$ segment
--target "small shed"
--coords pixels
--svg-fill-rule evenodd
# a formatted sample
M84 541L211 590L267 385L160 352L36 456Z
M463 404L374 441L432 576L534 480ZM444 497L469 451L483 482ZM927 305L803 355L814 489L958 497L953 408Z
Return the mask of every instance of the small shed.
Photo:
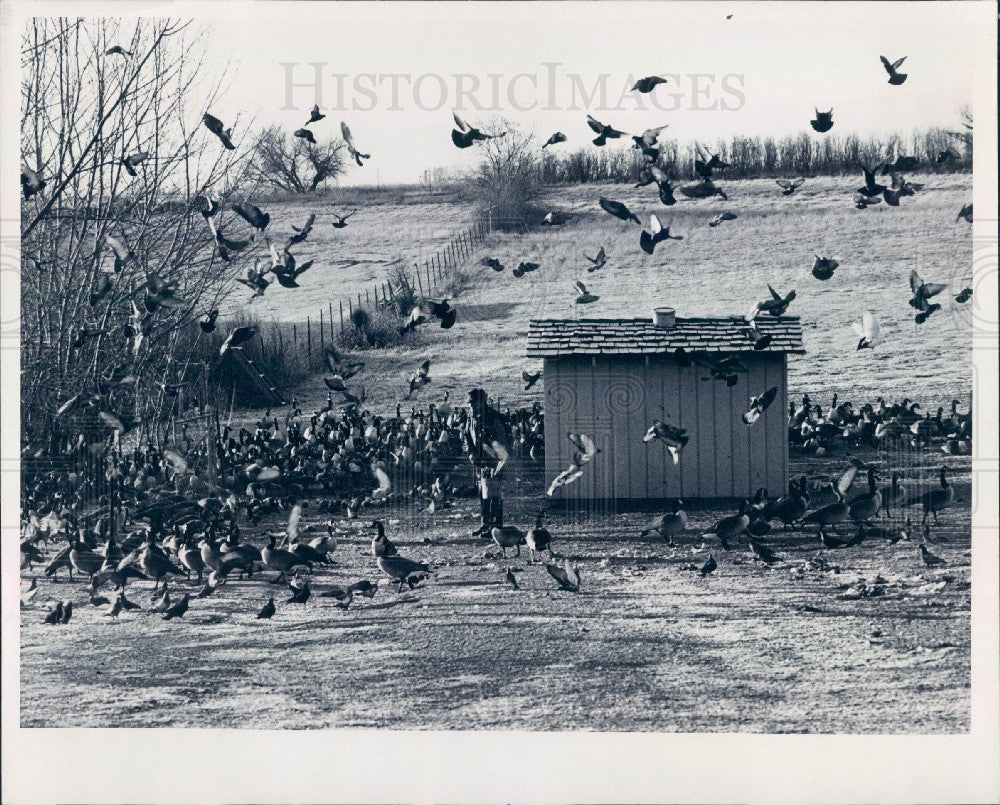
M761 335L771 336L769 345L757 351L748 335L744 317L677 318L671 308L660 308L651 319L532 320L529 325L527 357L543 359L546 484L571 464L576 447L567 439L567 432L590 434L600 451L575 483L557 488L554 498L596 501L659 500L670 498L743 498L762 487L780 495L788 484L787 355L804 353L799 318L761 315L755 323ZM688 440L676 465L661 440L644 442L643 437L655 419L686 430ZM729 356L737 356L746 370L738 372L735 386L710 377L704 366ZM748 427L742 419L751 399L773 387L778 387L773 403L756 423ZM679 349L698 360L692 365L677 354Z

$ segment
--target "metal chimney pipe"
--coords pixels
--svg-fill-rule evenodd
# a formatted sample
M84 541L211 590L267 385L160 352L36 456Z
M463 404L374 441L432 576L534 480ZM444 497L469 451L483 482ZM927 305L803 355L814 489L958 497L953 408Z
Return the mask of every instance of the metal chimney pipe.
M671 329L676 326L675 308L669 307L658 307L653 310L654 325L659 328Z

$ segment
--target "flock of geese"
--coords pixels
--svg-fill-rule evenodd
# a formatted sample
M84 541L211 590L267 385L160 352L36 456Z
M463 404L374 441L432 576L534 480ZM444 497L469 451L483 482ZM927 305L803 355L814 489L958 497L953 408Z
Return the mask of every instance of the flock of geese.
M169 620L183 618L194 601L213 595L233 573L251 580L266 570L276 573L268 582L288 586L286 605L304 605L314 594L347 611L356 596L374 597L379 583L362 578L342 587L314 576L330 566L337 541L330 521L325 536L306 539L300 526L304 504L296 495L279 495L274 508L290 510L287 527L258 549L240 536L239 517L256 524L252 504L261 502L253 486L282 478L284 471L258 462L245 497L205 481L176 450L165 452L161 477L128 500L129 510L111 503L98 530L55 512L27 516L21 543L22 570L47 561L46 575L53 577L62 567L87 579L87 603L106 607L112 619L142 606L125 596L129 581L153 581L150 610ZM883 488L878 468L855 460L839 477L819 487L804 478L790 482L787 493L773 500L763 489L706 532L726 552L744 537L753 556L769 566L782 560L764 540L776 521L787 527L814 527L824 550L846 549L868 538L913 540L913 525L897 530L873 522L883 510L920 505L925 542L934 540L928 522L955 501L943 467L936 487L907 491L896 472ZM939 437L947 454L968 453L971 436L971 415L959 415L954 404L951 418L916 414L916 404L854 406L835 401L826 412L805 398L788 412L791 439L821 456L837 438L872 444L903 438L920 447ZM249 237L233 237L230 225L218 217L225 205L208 191L196 200L220 260L227 261L260 238L268 249L269 265L256 264L237 280L259 298L273 282L294 289L313 261L299 262L291 250L309 237L317 217L312 213L279 250L267 233L272 217L249 201L227 206L250 227ZM669 208L677 203L675 191L687 199L729 198L715 180L729 165L699 144L693 182L675 187L671 175L659 165L661 125L634 136L587 115L595 147L629 136L644 160L639 186L655 185L659 201ZM582 588L579 567L553 553L553 538L539 513L532 528L496 524L488 534L505 559L509 549L550 556L545 569L561 589L576 593ZM185 306L176 280L166 281L152 273L129 299L128 323L121 328L137 362L157 312ZM421 584L436 572L429 563L401 556L380 518L371 520L373 566L401 592ZM861 166L865 182L854 198L860 210L883 201L890 207L923 189L901 175L918 167L914 159L898 155L881 173L892 178L891 187L877 181L878 166ZM652 214L647 228L623 202L601 196L597 204L607 214L640 227L639 248L649 254L666 241L683 239ZM347 412L361 413L365 388L346 384L365 367L336 359L324 381L331 396L340 393ZM796 297L794 289L783 294L768 286L769 298L755 302L746 318L746 336L755 349L765 349L768 341L753 324L758 315L782 316ZM93 408L118 439L128 428L106 404L107 394L100 388L78 394L59 405L57 418L84 407ZM547 494L580 478L598 450L584 433L567 434L575 449L572 465L552 481ZM709 358L677 352L675 361L704 368L711 379L734 385L742 368L738 357ZM456 309L446 300L426 300L409 312L403 333L436 319L445 330L456 322ZM916 323L922 324L942 305L931 301L947 288L943 283L926 283L914 271L909 278ZM114 267L92 292L92 305L99 304L135 255L121 237L107 237L103 244L114 254ZM690 525L679 499L641 533L673 543ZM688 439L683 430L658 421L651 425L645 439L665 442L676 464ZM484 132L454 114L453 144L462 149L506 134ZM874 349L882 340L877 321L867 313L855 327L859 349ZM752 397L742 420L750 427L763 416L777 395L772 387ZM202 122L226 150L235 150L231 128L208 112ZM254 327L234 327L219 348L220 357L250 341L257 333ZM78 601L67 599L52 603L44 623L67 624ZM24 166L20 180L26 200L45 191L46 179ZM425 361L410 375L406 400L431 381L430 361ZM811 272L818 281L828 280L839 265L834 258L817 255ZM352 160L360 167L372 156L360 151L346 122L340 131ZM325 118L317 106L294 136L311 145L317 143L311 127ZM388 474L372 471L379 485L367 501L374 508L389 498ZM136 383L134 372L118 366L106 383L116 388ZM122 157L126 172L135 176L149 154L139 151ZM904 83L901 61L882 58L892 86ZM833 128L833 111L817 111L811 127L820 134ZM637 81L632 91L650 93L666 80L653 75ZM211 308L198 321L202 332L214 332L219 311ZM603 246L588 261L589 274L609 265ZM77 348L103 331L88 323L76 335ZM591 304L600 299L578 280L576 303ZM193 575L202 589L176 597L176 586ZM268 620L278 611L273 593L255 615ZM54 557L45 557L38 545L46 540L66 543ZM777 180L783 195L792 196L805 179ZM516 278L540 269L540 264L525 260L511 271ZM928 566L944 563L920 542L921 557ZM737 217L727 210L707 222L713 229ZM706 577L719 567L714 553L698 571ZM541 148L556 147L570 138L556 131ZM342 230L356 210L331 220L331 226ZM516 572L507 566L503 582L518 590ZM506 267L489 255L481 264L499 273ZM34 578L21 597L26 606L38 589ZM857 476L866 478L866 489L848 496ZM565 220L551 212L541 223L558 227ZM527 389L539 380L539 373L522 373ZM959 219L972 220L972 204L960 210ZM292 449L309 439L297 430ZM962 304L972 296L967 288L955 300ZM106 584L114 591L112 600L100 593ZM499 466L507 461L502 451L494 450ZM107 55L131 56L116 46ZM466 444L472 463L477 445ZM332 420L332 400L322 414ZM939 163L955 157L942 151Z

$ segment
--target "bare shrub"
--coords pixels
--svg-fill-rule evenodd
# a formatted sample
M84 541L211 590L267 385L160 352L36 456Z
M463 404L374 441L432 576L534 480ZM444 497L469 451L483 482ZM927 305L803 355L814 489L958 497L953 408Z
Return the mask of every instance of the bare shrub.
M541 210L537 202L541 187L539 167L539 147L533 134L508 121L499 119L486 129L490 131L506 132L505 136L486 140L475 146L481 149L481 161L470 178L471 191L479 214L489 219L494 229L520 229L541 218Z

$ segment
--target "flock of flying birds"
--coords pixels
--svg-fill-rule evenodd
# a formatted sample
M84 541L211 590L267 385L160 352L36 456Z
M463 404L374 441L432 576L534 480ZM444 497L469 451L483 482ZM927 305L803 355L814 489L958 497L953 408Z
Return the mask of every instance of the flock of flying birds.
M804 485L793 484L787 495L775 501L745 501L738 514L721 520L712 531L724 545L744 532L759 537L774 517L788 523L817 524L825 546L839 547L848 544L823 530L848 518L864 527L881 506L885 490L876 489L874 468L867 468L869 492L846 502L844 496L861 465L855 465L831 488L836 500L810 513L804 510L810 495ZM291 250L308 237L317 217L313 214L289 237L280 254L267 233L271 216L250 202L229 204L229 208L253 229L248 240L226 236L217 218L223 204L209 193L195 201L207 224L220 259L226 262L261 236L269 251L270 266L255 265L240 282L252 291L251 300L263 295L272 280L293 289L314 261L298 262ZM655 184L660 202L669 207L677 203L674 191L689 199L729 198L713 178L729 165L698 143L694 182L674 187L671 176L659 166L661 125L634 136L587 115L595 147L628 135L643 158L639 187ZM231 546L241 569L259 564L280 572L279 581L296 569L327 561L323 543L299 543L297 525L302 506L294 506L286 533L287 549L276 546L274 536L261 552L250 546ZM913 157L899 156L881 167L882 176L892 176L891 187L877 181L878 166L863 165L864 185L856 191L855 204L860 210L883 201L891 207L922 190L922 185L906 181L901 174L919 166ZM186 573L149 539L127 556L116 557L114 573L129 565L141 567L146 577L165 584L154 606L167 619L184 616L191 595L171 604L164 580L170 575ZM123 333L134 340L134 354L149 331L149 320L160 309L182 306L177 283L149 274L141 291L145 313L131 300L132 316ZM376 520L370 526L378 531L371 548L379 569L403 588L419 582L431 569L428 565L400 557L394 544L386 537L383 524ZM597 203L608 215L640 225L639 248L649 255L664 241L683 239L652 214L648 230L625 204L602 196ZM755 350L766 349L771 339L754 326L758 315L782 316L796 297L794 289L784 295L769 286L770 298L755 303L746 317L745 333ZM512 527L494 527L492 537L502 550L527 544L532 551L551 550L551 537L538 518L535 529L524 532ZM599 450L588 435L569 433L575 452L571 466L552 481L547 493L578 480ZM736 356L710 360L680 351L674 356L680 365L696 365L732 387L743 367ZM916 323L921 324L942 305L930 301L948 287L940 283L925 283L914 270L909 277ZM445 330L455 324L456 312L447 299L415 308L401 331L412 330L434 316ZM105 569L112 557L94 553L72 540L68 557L72 566L94 578ZM676 464L688 439L683 429L655 421L643 440L663 440ZM486 133L455 114L451 140L460 150L506 133ZM914 500L924 506L924 519L950 505L955 492L941 474L941 485ZM670 538L684 529L688 520L677 501L672 512L657 519L646 531ZM857 350L874 348L883 339L877 322L869 312L853 326L859 338ZM567 561L546 566L550 574L565 590L580 591L579 568ZM775 400L777 388L771 388L752 398L742 420L751 427ZM218 552L209 542L197 561L189 548L190 564L177 552L187 571L221 568ZM137 258L121 238L108 236L103 243L113 252L115 275ZM347 589L333 588L326 593L346 609L355 593L371 596L378 585L360 581ZM231 128L210 113L204 113L203 123L227 150L235 150ZM47 181L25 165L20 181L25 199L43 193ZM235 327L220 347L221 356L257 335L255 327ZM324 379L329 390L352 396L343 381L360 370L355 366L336 366L334 378ZM819 281L830 280L839 262L816 255L811 274ZM346 123L341 122L341 133L351 158L361 167L372 155L360 152ZM326 118L315 105L307 123L293 135L313 146L317 142L310 126ZM411 375L407 398L430 380L430 361L426 361ZM906 57L893 61L880 57L894 87L903 84L908 76L897 71ZM121 165L133 177L150 154L138 151L124 156ZM833 111L817 111L810 126L821 134L833 128ZM72 613L72 603L60 602L45 620L49 623L67 623ZM667 80L653 75L637 81L631 90L647 94ZM90 296L95 305L112 289L111 275L104 274ZM311 595L308 582L294 583L290 603L304 603ZM588 259L590 273L603 269L609 261L604 247ZM767 564L777 560L769 548L751 538L751 550ZM592 304L600 299L577 281L577 304ZM199 325L204 332L213 332L219 310L208 310ZM783 195L792 195L806 180L777 180ZM516 278L539 269L538 263L523 261L511 271ZM76 335L77 347L101 331L87 324ZM131 606L122 589L110 613L115 616ZM101 411L101 419L118 432L125 428L112 412ZM543 143L543 149L568 141L567 135L557 131ZM713 228L738 217L727 210L708 222ZM484 257L481 264L499 272L505 268L495 257ZM269 619L275 612L273 596L256 617ZM566 219L550 212L541 223L558 226ZM957 218L972 222L972 204L963 207ZM927 565L942 563L921 545L922 554ZM332 221L333 228L344 228L353 211ZM79 394L59 408L61 416L79 402ZM540 374L522 373L528 389L538 380ZM700 572L705 576L718 566L712 556ZM115 45L106 54L130 57L131 53ZM951 151L939 153L938 164L956 158ZM962 304L972 296L966 288L955 299ZM898 499L895 480L887 495ZM508 568L507 579L516 589L516 580Z

